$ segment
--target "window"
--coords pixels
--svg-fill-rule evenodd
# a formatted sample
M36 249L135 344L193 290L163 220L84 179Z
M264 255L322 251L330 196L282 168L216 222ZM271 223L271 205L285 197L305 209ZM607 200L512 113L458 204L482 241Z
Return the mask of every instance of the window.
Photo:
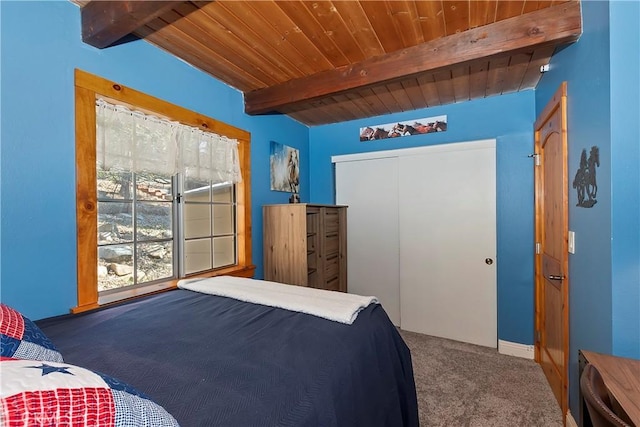
M234 185L227 183L216 184L197 181L187 181L183 195L184 230L183 235L183 275L191 274L231 265L235 262L235 232Z
M138 286L145 283L175 278L176 264L174 257L174 226L176 222L174 188L172 176L137 173L97 168L98 217L97 237L98 267L98 291L100 296L130 286Z
M249 133L76 69L76 143L77 189L78 306L71 311L81 312L112 301L173 287L179 278L231 274L251 277L255 267L251 264ZM101 107L111 114L117 109L145 122L136 124L131 132L117 125L118 132L137 134L125 147L105 143L104 130L115 128L104 124ZM222 169L210 159L221 159L230 152L220 149L229 146L229 139L237 141L235 169ZM244 179L238 182L233 176L241 171ZM110 136L109 141L120 141L128 138ZM151 135L149 140L144 140L146 131Z

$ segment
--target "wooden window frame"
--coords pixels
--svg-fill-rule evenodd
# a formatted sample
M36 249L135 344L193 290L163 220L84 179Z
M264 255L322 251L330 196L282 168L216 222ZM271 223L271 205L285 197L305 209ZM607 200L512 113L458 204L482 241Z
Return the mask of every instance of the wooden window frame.
M77 306L71 309L71 313L78 313L101 307L98 301L97 221L96 156L96 100L100 97L116 101L148 113L170 118L186 125L192 126L237 140L242 174L242 182L236 184L237 245L238 249L237 265L216 269L188 277L209 277L221 275L232 275L252 278L256 267L252 263L250 167L250 133L246 131L119 84L80 70L75 69L76 188L77 254ZM178 279L169 279L170 286L163 290L176 289Z

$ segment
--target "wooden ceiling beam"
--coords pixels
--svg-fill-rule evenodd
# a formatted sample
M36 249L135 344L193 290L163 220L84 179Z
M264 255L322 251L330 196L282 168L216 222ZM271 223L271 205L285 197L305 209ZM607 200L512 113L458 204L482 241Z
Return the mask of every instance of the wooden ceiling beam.
M81 8L82 38L83 42L98 48L104 48L109 46L176 6L184 1L112 1L92 0Z
M339 94L352 89L368 87L427 72L434 72L453 67L471 63L476 60L514 54L549 46L556 46L576 41L582 33L581 7L579 1L572 1L462 32L387 54L367 59L357 63L328 70L273 86L245 93L245 113L250 114L260 114L278 111L296 104L308 102L315 99Z

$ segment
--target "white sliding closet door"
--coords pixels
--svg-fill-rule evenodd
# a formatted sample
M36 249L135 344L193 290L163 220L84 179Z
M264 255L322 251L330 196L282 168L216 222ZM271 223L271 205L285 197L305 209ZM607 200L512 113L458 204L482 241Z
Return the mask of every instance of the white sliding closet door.
M348 292L356 294L376 296L395 325L400 326L399 266L398 217L398 157L365 160L347 161L336 163L336 204L347 205Z
M490 347L497 347L496 232L496 184L495 141L440 145L431 147L422 154L400 157L399 201L400 282L402 329Z
M402 329L495 348L497 343L496 206L496 179L495 140L480 141L338 156L332 159L336 167L336 203L348 205L348 292L377 296L393 322Z

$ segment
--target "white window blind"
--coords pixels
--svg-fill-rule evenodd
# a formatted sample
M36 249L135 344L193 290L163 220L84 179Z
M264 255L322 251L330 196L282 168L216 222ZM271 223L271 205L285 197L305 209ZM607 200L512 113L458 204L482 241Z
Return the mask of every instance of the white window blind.
M238 141L193 127L170 121L129 109L121 105L113 105L100 98L96 103L97 125L97 157L98 167L107 170L114 168L138 173L143 172L171 175L181 172L190 178L211 181L215 184L224 182L235 183L241 182L241 175L238 148Z

